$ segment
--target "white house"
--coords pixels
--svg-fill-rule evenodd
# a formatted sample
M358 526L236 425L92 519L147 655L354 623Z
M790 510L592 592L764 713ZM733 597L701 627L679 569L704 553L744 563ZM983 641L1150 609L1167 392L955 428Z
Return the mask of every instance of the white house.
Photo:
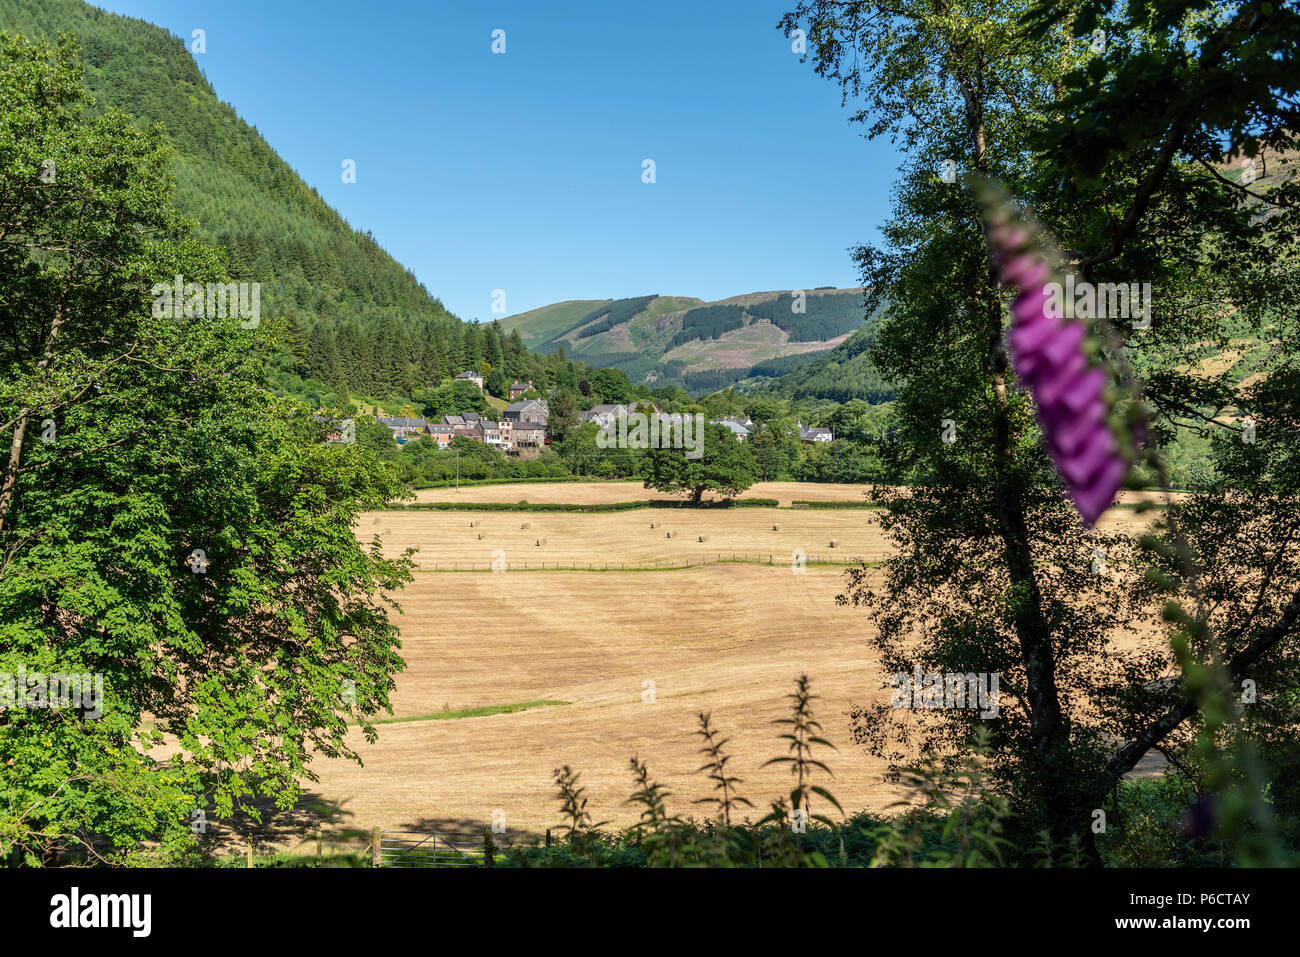
M470 370L467 370L456 375L453 380L473 381L480 391L484 388L484 379L481 374Z
M732 432L736 439L742 442L746 440L750 433L748 428L733 419L721 419L717 420L710 420L712 424L718 424L727 428Z

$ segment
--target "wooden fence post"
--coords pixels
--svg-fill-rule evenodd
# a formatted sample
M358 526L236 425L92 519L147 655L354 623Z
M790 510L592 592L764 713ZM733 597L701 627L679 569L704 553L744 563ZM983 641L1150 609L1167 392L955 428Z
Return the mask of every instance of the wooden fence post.
M382 866L381 848L381 828L375 827L372 834L372 867L378 867Z
M494 844L490 827L484 829L484 854L485 866L490 868L494 866Z

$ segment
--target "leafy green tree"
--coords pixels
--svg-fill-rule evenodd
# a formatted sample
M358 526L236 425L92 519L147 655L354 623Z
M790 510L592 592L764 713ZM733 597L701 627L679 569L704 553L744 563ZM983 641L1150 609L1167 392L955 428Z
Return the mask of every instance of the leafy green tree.
M757 466L747 444L737 440L730 430L720 425L706 423L701 437L701 458L687 458L688 449L660 448L647 452L645 487L667 492L686 492L697 506L706 491L713 491L731 499L748 489L758 478Z
M438 387L416 391L412 398L414 403L418 404L424 417L432 421L440 421L444 415L463 415L468 412L474 412L486 417L492 415L492 410L484 395L473 382L465 380L448 380Z
M748 442L759 478L764 481L773 481L783 476L788 468L789 461L779 433L774 430L763 430L751 436Z
M263 390L255 331L231 321L156 310L155 282L226 280L218 254L191 240L170 203L172 155L161 129L141 131L117 110L91 114L79 82L76 44L67 38L57 48L0 35L0 196L0 426L9 438L0 491L0 672L86 673L102 678L102 708L6 708L0 715L0 851L27 863L52 863L65 854L124 859L152 841L165 853L185 853L192 812L257 815L253 802L265 797L286 808L298 798L313 753L356 758L345 737L354 722L373 740L371 717L385 708L401 660L389 593L409 579L409 560L386 560L353 537L356 515L403 493L392 470L355 445L331 442L308 408ZM176 742L165 766L148 754L166 735Z
M549 434L555 442L562 441L579 423L578 415L579 411L577 402L572 393L564 389L553 392L550 402L550 413L547 421Z
M1275 533L1289 524L1296 419L1292 405L1264 401L1292 380L1296 277L1294 193L1283 189L1261 223L1250 194L1206 169L1229 145L1290 147L1297 76L1283 67L1297 34L1297 12L1283 5L1249 3L1223 8L1171 0L1113 9L1108 5L921 3L901 9L887 3L806 0L782 20L783 29L804 25L815 69L858 98L870 135L895 135L906 159L884 247L857 250L871 310L889 303L878 335L860 346L884 379L897 385L889 441L878 445L890 473L924 483L906 493L883 490L890 513L881 522L898 547L881 586L863 569L853 572L842 600L870 607L879 625L878 647L887 671L906 671L918 659L939 671L1000 673L1004 686L1018 688L1013 719L1001 718L991 738L990 782L1010 798L1019 840L1044 828L1056 847L1078 840L1099 861L1090 815L1141 757L1157 746L1183 769L1198 763L1191 744L1201 714L1192 687L1152 691L1177 663L1174 648L1122 654L1112 643L1127 630L1158 621L1162 601L1151 582L1172 581L1189 596L1200 590L1186 566L1159 580L1133 573L1140 556L1133 537L1080 528L1038 443L1032 403L1017 389L1004 344L1006 301L991 270L978 209L952 172L996 176L1040 213L1084 282L1148 281L1161 292L1149 331L1121 317L1110 353L1139 373L1156 445L1193 421L1224 430L1227 448L1273 485L1250 506L1219 490L1236 508L1219 508L1192 545L1237 583L1193 604L1223 618L1231 675L1296 687L1296 593L1294 545ZM970 711L948 709L918 723L887 706L856 711L855 733L873 751L897 761L917 749L955 756L970 749L981 723ZM1253 389L1239 363L1222 375L1195 376L1190 370L1247 332L1272 344ZM1268 409L1275 446L1242 448L1229 417ZM1294 727L1294 716L1261 708L1252 712L1274 736ZM1089 573L1097 548L1119 575ZM1266 547L1241 547L1244 525L1271 530L1249 537ZM1171 525L1159 547L1169 556L1179 535ZM1201 640L1194 655L1213 660L1213 643ZM1100 50L1090 41L1096 28L1109 40ZM935 594L948 596L936 621Z
M395 462L399 460L401 447L388 427L380 423L372 416L360 416L355 421L355 438L358 445L373 452L381 461Z
M630 393L630 385L626 374L620 370L614 369L598 369L589 377L592 392L600 396L601 401L607 403L624 403L628 400Z

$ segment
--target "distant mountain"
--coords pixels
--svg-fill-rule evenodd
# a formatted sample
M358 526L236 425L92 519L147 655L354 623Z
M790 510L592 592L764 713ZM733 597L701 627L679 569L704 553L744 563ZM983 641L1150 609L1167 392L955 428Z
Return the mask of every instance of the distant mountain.
M822 288L803 291L775 291L751 293L709 303L693 297L652 295L612 300L568 300L500 320L504 332L517 331L530 349L551 353L563 348L569 357L594 365L622 369L635 382L683 386L696 393L725 387L753 376L777 376L812 361L844 342L864 324L863 289Z

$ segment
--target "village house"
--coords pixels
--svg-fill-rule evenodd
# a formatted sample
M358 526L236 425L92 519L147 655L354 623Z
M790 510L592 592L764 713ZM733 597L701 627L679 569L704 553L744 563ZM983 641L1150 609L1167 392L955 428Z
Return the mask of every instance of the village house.
M533 388L533 384L530 379L527 383L523 383L516 381L509 386L508 392L510 400L514 401L525 393Z
M514 446L514 430L510 421L497 421L483 418L477 413L469 412L462 415L444 415L442 423L434 428L446 431L448 444L452 435L461 435L507 451L512 450Z
M833 435L830 429L822 427L815 427L806 429L800 429L800 440L809 443L818 443L829 442L833 440Z
M611 426L619 419L627 415L628 411L626 406L619 404L600 404L579 413L579 420L584 423L594 422L603 428Z
M732 419L725 419L709 420L713 424L719 424L729 429L737 440L742 442L746 440L750 433L747 427Z
M723 422L733 422L752 432L754 425L752 418L747 415L743 416L724 416L716 421Z
M326 441L330 443L337 443L345 441L345 431L348 427L347 423L351 423L351 419L340 420L327 418L318 414L313 417L315 422L319 424L328 424L329 427L327 433Z
M545 444L546 434L545 424L539 424L527 421L516 421L511 423L514 447L519 449L532 448L540 448Z
M453 380L462 381L472 381L481 391L484 386L484 379L481 374L470 370L467 370L456 375Z
M539 425L544 431L547 425L549 414L549 408L546 400L525 400L508 405L504 412L505 418L515 424L517 429L520 423L529 423Z
M398 443L403 444L412 439L416 439L428 432L429 424L424 418L392 417L376 417L379 423L389 428Z
M438 444L439 448L446 448L450 446L454 432L454 427L446 422L435 424L429 425L429 433L433 440Z

